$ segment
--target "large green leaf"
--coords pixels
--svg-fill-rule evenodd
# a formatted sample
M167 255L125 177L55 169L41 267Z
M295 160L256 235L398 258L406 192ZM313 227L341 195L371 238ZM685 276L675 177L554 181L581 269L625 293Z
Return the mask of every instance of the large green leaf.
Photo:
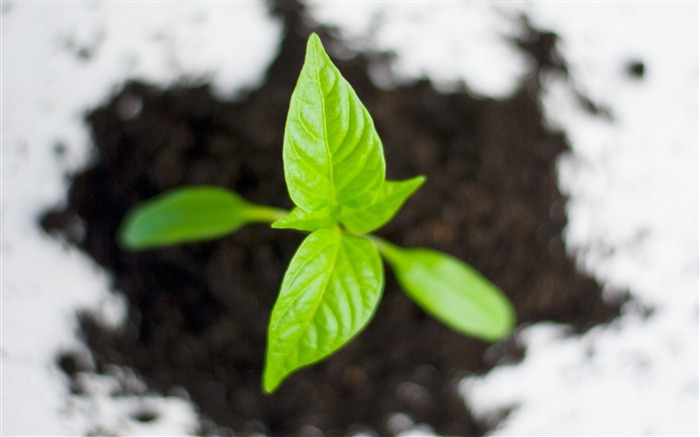
M148 200L130 212L122 224L118 234L121 245L127 249L137 250L216 238L230 233L249 223L255 222L270 223L285 215L286 211L249 203L236 193L221 188L209 186L199 186L174 189Z
M408 180L400 181L385 181L378 195L372 204L363 208L358 209L348 208L342 208L340 216L340 222L350 231L357 234L363 234L372 232L380 228L394 217L404 203L425 181L425 177L419 176Z
M380 299L384 278L381 259L375 246L365 238L345 234L337 228L323 229L311 234L304 240L291 261L282 283L280 294L271 314L263 386L265 392L272 392L293 371L316 362L331 354L353 338L370 320Z
M313 33L308 41L305 61L291 99L285 130L283 152L285 176L290 197L296 205L309 212L328 206L346 206L358 208L370 205L385 179L385 166L382 144L369 114L351 87L333 64L324 50L319 37Z
M515 314L511 303L497 287L470 266L456 258L437 251L425 249L403 249L390 244L376 237L372 237L391 266L399 283L409 296L427 312L456 331L488 341L499 341L512 331L515 321Z

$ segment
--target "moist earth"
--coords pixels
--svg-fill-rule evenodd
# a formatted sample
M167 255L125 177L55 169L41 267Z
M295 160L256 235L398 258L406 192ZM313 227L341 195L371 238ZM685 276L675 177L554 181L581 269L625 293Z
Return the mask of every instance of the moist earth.
M72 177L67 208L49 212L41 219L45 230L62 233L113 274L114 292L123 294L128 302L127 320L120 330L107 329L90 313L80 315L82 333L100 373L119 365L130 368L147 381L150 390L166 394L187 392L202 416L200 433L304 435L318 429L326 435L346 435L363 431L389 436L404 429L406 416L447 435L482 435L489 427L475 420L458 391L459 378L519 359L523 351L515 339L493 345L459 335L425 314L402 293L390 271L376 316L357 338L329 359L292 375L273 395L264 395L260 387L268 319L287 265L304 235L255 224L216 241L137 253L122 251L115 243L115 232L128 209L169 188L203 183L230 188L254 202L290 208L283 173L281 150L288 103L304 58L306 38L312 30L320 34L332 57L343 44L327 29L309 25L299 4L281 1L270 9L285 23L284 39L262 85L229 102L215 98L207 84L183 84L165 89L138 82L127 82L107 103L87 115L95 150L90 166ZM512 42L532 57L534 68L511 97L499 100L472 96L466 89L441 94L425 79L383 90L374 85L367 70L385 67L391 57L373 53L334 60L372 115L386 151L387 176L395 180L425 174L428 181L379 235L404 247L431 247L454 255L471 264L502 288L515 305L520 327L543 320L564 323L577 333L619 315L619 306L602 302L600 284L577 269L561 238L566 222L566 199L557 186L556 160L568 150L565 134L545 128L539 103L540 79L544 73L566 75L566 66L556 52L556 35L532 29L521 41ZM57 361L70 376L80 371L79 359L65 353ZM136 419L158 420L156 412Z

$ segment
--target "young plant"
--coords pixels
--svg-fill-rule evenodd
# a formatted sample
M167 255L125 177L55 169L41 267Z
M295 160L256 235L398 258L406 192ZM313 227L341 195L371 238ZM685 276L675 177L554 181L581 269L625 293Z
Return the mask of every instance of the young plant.
M293 372L328 357L356 336L368 323L375 313L384 285L383 256L408 296L430 314L458 332L488 341L498 341L510 332L514 323L514 312L510 303L498 288L465 263L449 255L428 249L403 249L371 234L391 220L404 203L425 181L423 175L402 181L386 181L383 147L369 114L351 87L328 57L317 34L312 34L308 41L305 61L291 99L284 135L283 156L286 185L295 207L290 211L250 203L234 192L209 186L176 189L153 198L129 213L119 232L120 244L129 249L138 250L221 237L249 223L270 223L275 229L294 229L309 233L293 257L283 278L280 292L270 317L265 365L262 386L270 394Z

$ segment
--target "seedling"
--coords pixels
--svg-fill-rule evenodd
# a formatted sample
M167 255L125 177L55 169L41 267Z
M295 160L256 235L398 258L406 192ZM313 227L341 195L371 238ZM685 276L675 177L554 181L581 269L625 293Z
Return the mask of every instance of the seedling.
M129 213L119 232L120 243L128 249L139 250L221 237L249 223L269 223L275 229L294 229L310 233L303 241L293 257L283 278L280 292L270 317L266 357L262 386L270 394L293 372L328 357L356 336L374 316L384 285L382 255L408 296L428 313L458 332L488 341L498 341L510 333L514 323L514 312L510 303L497 287L465 263L451 256L434 250L401 248L371 234L391 220L404 203L426 181L423 176L401 181L386 180L383 147L369 113L325 52L318 36L314 34L308 40L305 61L291 99L284 135L283 156L285 177L289 195L295 206L291 211L250 203L234 192L209 186L173 189L150 200Z

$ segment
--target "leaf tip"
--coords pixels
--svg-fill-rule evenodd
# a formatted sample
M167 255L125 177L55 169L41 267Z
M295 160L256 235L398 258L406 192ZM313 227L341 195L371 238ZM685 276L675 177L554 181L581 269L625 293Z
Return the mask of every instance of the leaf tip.
M414 192L424 185L428 178L424 175L420 175L415 177L409 180L413 183L414 188Z
M483 339L490 342L499 342L504 340L511 335L515 328L517 323L517 315L514 307L512 303L503 292L502 290L498 289L498 297L499 321L487 334L483 336Z
M128 214L122 221L116 233L116 242L121 249L129 251L138 251L149 247L143 236L139 226L140 216L139 210L138 209Z
M517 315L515 309L510 301L504 298L504 309L505 313L504 318L505 319L501 330L498 332L494 341L499 341L503 340L509 336L514 330L516 326L517 322Z
M263 378L262 389L263 392L267 395L271 395L276 391L277 387L277 385L269 384L267 378Z
M309 37L307 45L310 46L313 44L322 45L320 38L317 33L314 32L313 31Z
M474 331L472 335L485 341L493 343L501 342L509 337L515 329L517 321L517 316L514 308L512 304L503 293L503 292L499 290L499 304L498 306L500 314L497 322L486 329L478 331Z
M325 59L325 62L328 63L333 64L320 38L317 33L312 33L309 37L307 44L306 56L313 56L315 57L320 56L321 59Z
M274 393L282 382L286 376L284 375L280 376L280 372L271 370L270 366L266 364L264 371L262 381L262 389L265 394L270 395Z
M116 239L118 247L125 251L132 252L140 250L139 244L127 234L119 232Z

